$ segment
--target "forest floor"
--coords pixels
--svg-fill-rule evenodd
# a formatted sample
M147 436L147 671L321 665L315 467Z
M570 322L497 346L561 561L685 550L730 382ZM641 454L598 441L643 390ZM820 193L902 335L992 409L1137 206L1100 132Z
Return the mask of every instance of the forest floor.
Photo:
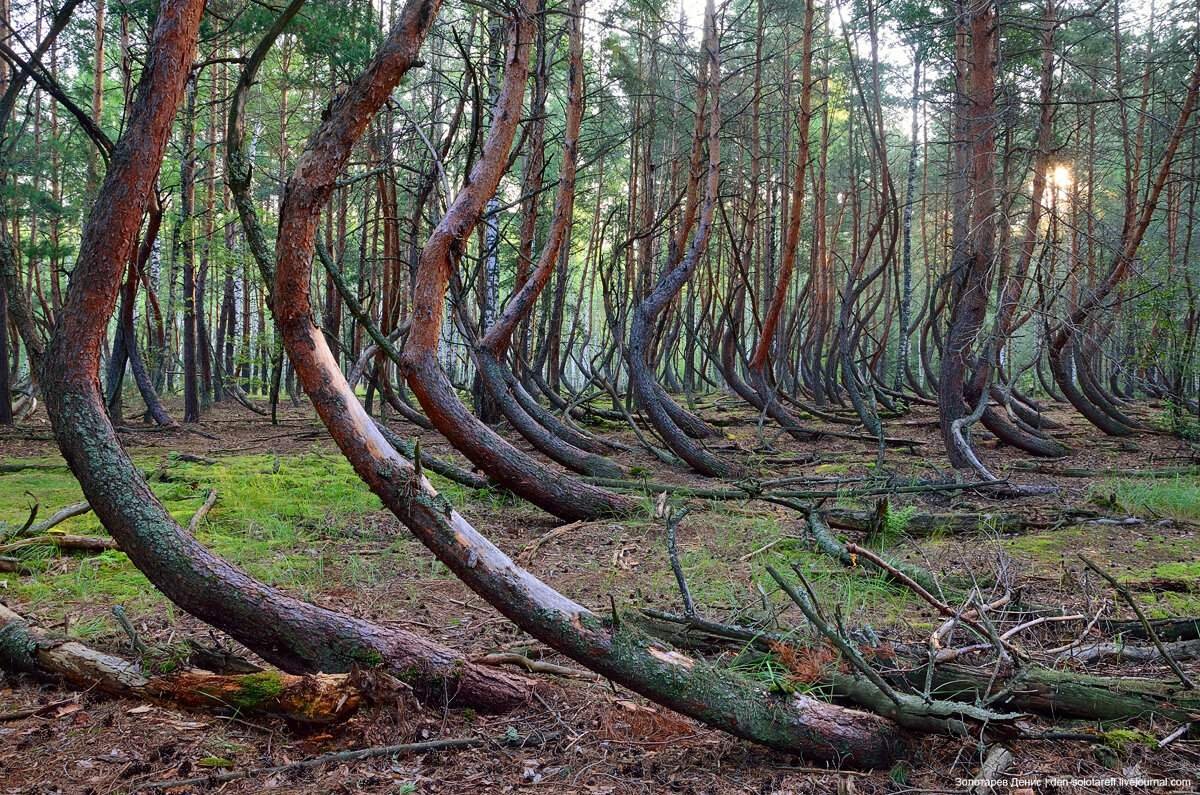
M441 738L539 735L550 739L532 748L490 747L339 763L291 774L261 774L213 788L221 792L368 793L549 791L556 793L786 793L965 792L954 780L977 774L983 749L971 741L937 737L918 739L892 769L868 773L812 771L800 759L762 749L676 715L607 683L547 677L526 708L498 717L421 706L408 698L367 707L339 726L305 733L276 720L180 711L0 674L0 713L53 704L37 716L0 721L0 793L117 793L162 780L285 763L337 750ZM210 548L265 581L323 605L416 630L476 656L504 649L538 657L545 650L474 595L419 546L355 476L307 407L283 409L278 427L236 406L217 406L193 432L131 428L121 437L141 467L156 475L154 492L184 525L212 488L219 497L197 534ZM976 440L983 460L1014 482L1058 486L1053 495L996 501L967 490L892 497L886 529L872 543L943 574L994 580L998 571L1033 600L1093 615L1107 599L1111 616L1133 617L1102 581L1086 572L1076 553L1085 552L1124 581L1152 617L1200 616L1200 471L1196 447L1164 434L1108 439L1068 412L1054 413L1073 452L1048 475L1018 468L1027 457L997 444L981 429ZM718 620L758 616L770 605L784 629L805 624L766 576L766 566L802 565L828 612L838 611L847 626L869 626L884 640L922 643L940 620L926 602L862 569L849 570L813 550L797 512L757 500L675 499L692 509L678 530L681 561L700 613ZM547 537L561 523L536 509L488 491L473 492L438 480L436 484L468 519L538 576L598 612L649 606L678 612L679 596L668 561L663 523L652 518L652 494L644 518L579 524ZM189 638L238 648L168 603L118 551L67 557L36 548L22 550L32 574L0 574L0 600L37 624L123 656L136 657L110 609L121 604L143 642L173 653ZM1156 747L1176 726L1161 720L1121 724L1104 745L1051 741L1015 744L1014 776L1197 776L1200 742L1184 738ZM803 475L835 481L878 473L872 445L835 437L804 445L758 424L728 399L709 400L702 413L725 424L724 451L756 469L761 479ZM43 516L82 498L40 413L17 430L0 435L0 523L20 527L35 499ZM910 451L889 449L884 468L903 477L943 476L945 463L932 408L920 407L889 425L889 433L924 443ZM984 520L971 532L907 534L914 513L999 512L1037 516L1047 528L1013 535ZM714 485L637 453L621 460L638 476L697 486ZM797 671L759 656L743 672L781 690L806 686ZM1072 642L1083 628L1076 624L1046 624L1021 637L1045 647ZM1169 678L1165 665L1095 664L1088 671ZM65 533L104 534L90 513L58 526ZM439 437L422 433L423 450L453 457ZM823 506L874 508L873 499L829 499ZM1038 792L1171 791L1080 786ZM1121 470L1179 469L1171 477L1134 477ZM1101 513L1106 521L1075 523L1072 507ZM1162 408L1143 404L1139 416L1153 424ZM1080 723L1040 721L1048 728L1080 730ZM615 426L594 430L636 443ZM1101 472L1087 476L1062 476L1067 467ZM215 463L182 462L180 452L205 457ZM573 667L575 663L545 651L545 659Z

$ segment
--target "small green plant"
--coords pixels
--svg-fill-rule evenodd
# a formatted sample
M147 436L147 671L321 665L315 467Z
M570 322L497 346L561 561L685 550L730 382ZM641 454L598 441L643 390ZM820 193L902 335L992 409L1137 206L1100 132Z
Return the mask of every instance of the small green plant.
M908 505L897 509L889 508L885 514L884 534L887 538L903 535L908 528L909 524L918 511L916 505Z
M1154 518L1168 517L1183 520L1200 520L1200 477L1180 475L1173 478L1139 479L1123 479L1107 481L1095 488L1093 501L1140 513L1144 513Z
M1200 441L1200 417L1191 414L1182 407L1172 401L1168 401L1162 412L1156 419L1155 423L1159 428L1175 435L1182 439L1190 441Z

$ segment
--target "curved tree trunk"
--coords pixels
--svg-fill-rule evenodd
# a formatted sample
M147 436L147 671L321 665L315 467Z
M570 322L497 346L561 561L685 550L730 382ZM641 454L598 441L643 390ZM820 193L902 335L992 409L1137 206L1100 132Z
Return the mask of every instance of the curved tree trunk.
M537 299L555 270L563 244L569 233L574 203L578 141L583 109L583 85L582 62L572 58L569 67L568 100L562 162L554 212L548 236L531 274L526 263L532 253L532 222L537 199L529 200L521 233L516 293L496 320L490 325L474 351L478 374L502 413L519 433L537 449L558 463L578 473L600 477L623 477L624 469L602 456L580 448L540 422L538 416L529 412L517 393L522 388L504 362L514 332L528 317ZM534 112L540 114L544 107L544 63L539 69L537 94L534 103ZM539 163L535 173L527 173L526 183L535 182L540 187L540 160L543 154L531 150L530 159ZM531 148L542 146L540 121L530 142ZM542 50L545 46L544 29L539 35ZM539 61L546 53L539 52Z
M969 374L980 355L974 346L985 320L992 277L996 235L995 156L995 86L997 6L990 2L970 6L960 1L957 13L959 18L956 49L959 73L959 99L957 106L956 182L964 188L955 198L954 254L951 274L950 319L942 357L938 387L939 421L948 458L955 469L973 467L973 452L961 449L971 443L959 429L968 412L965 400Z
M707 119L697 116L697 126L707 124L708 159L704 197L695 234L678 264L668 269L632 313L627 352L631 385L638 404L668 447L696 471L709 476L721 477L739 474L739 467L712 454L691 438L672 416L668 406L678 407L656 382L648 360L655 321L674 299L697 267L706 249L712 228L718 196L720 169L720 73L719 47L714 30L707 31L705 40L707 83L705 90L707 101L699 104L707 109Z
M787 300L795 265L804 210L805 183L810 157L810 127L812 116L812 66L814 46L815 6L813 0L806 0L800 76L801 92L797 133L798 145L793 176L793 187L788 212L788 223L779 273L761 327L759 337L748 364L749 379L758 399L749 401L758 411L764 411L793 436L802 441L812 441L816 435L810 430L803 428L799 419L786 408L776 395L776 388L770 376L771 352L777 341L779 324Z
M780 699L723 670L681 654L642 635L616 615L606 620L557 592L522 569L458 515L415 469L385 442L346 383L322 335L310 318L310 264L318 215L350 153L353 143L400 76L392 69L370 69L353 84L347 97L324 123L290 179L281 220L278 251L275 311L299 374L320 416L359 475L410 530L468 585L526 631L584 665L663 704L738 735L815 759L835 759L865 767L886 764L895 755L898 737L894 725L880 717L827 704L798 694ZM494 127L473 175L439 226L458 230L464 240L477 213L461 217L455 212L479 207L493 191L512 133ZM519 99L511 97L524 84L533 0L525 0L513 29L505 92L497 106L497 125L513 124ZM438 271L428 265L450 266L450 239L436 231L422 255L425 298L437 297ZM581 48L581 4L574 0L570 20L574 48ZM418 345L437 329L420 328L430 317L417 315L413 333ZM385 48L375 60L386 63L401 57ZM417 366L428 358L420 354L406 360ZM421 372L414 380L420 385L430 374ZM709 25L715 25L710 1Z
M204 0L165 0L160 8L137 98L87 223L66 301L41 366L47 409L63 454L95 513L132 562L176 605L227 633L270 662L289 672L348 671L354 666L380 665L438 703L449 699L486 709L506 709L524 701L527 680L471 664L449 649L408 632L379 626L294 599L257 581L204 549L160 504L120 444L106 415L96 375L107 319L112 313L120 286L120 266L132 246L193 58Z
M137 342L134 320L134 307L141 274L153 251L162 219L163 209L155 194L152 198L143 239L135 255L129 259L128 272L119 307L117 340L110 360L107 403L110 415L117 422L121 416L122 388L126 363L130 368L150 418L162 427L174 427L176 424L166 411L146 370Z
M1160 157L1158 171L1140 208L1134 215L1133 195L1127 195L1125 231L1121 246L1107 275L1068 316L1049 333L1049 362L1054 379L1068 401L1088 419L1108 435L1127 436L1134 430L1094 403L1075 383L1072 370L1067 363L1076 354L1070 349L1079 347L1078 333L1088 327L1096 312L1104 306L1109 296L1129 275L1142 240L1153 218L1161 194L1170 175L1176 152L1188 128L1200 91L1200 58L1196 58L1187 91L1171 134ZM1128 194L1134 186L1127 186Z
M527 29L532 8L520 12L525 35L512 51L504 86L495 104L492 128L466 186L457 195L420 255L414 292L412 324L402 356L406 378L431 423L453 445L498 484L560 518L574 520L627 515L636 508L633 500L572 480L533 461L476 418L460 400L436 360L445 298L451 274L486 201L493 195L504 169L520 115L533 31ZM285 235L281 225L280 240L304 240L293 234Z

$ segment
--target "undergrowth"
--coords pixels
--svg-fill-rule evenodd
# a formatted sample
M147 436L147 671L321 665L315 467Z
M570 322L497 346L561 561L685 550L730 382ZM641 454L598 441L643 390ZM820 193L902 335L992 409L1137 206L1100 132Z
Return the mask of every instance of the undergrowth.
M197 538L211 550L265 582L307 597L317 590L341 585L372 586L403 569L434 577L447 575L430 566L428 555L412 554L415 543L405 534L393 536L394 525L379 517L380 503L341 456L312 453L281 458L269 455L224 456L213 465L167 460L167 480L150 482L155 495L178 522L185 526L212 488L218 492L218 501L197 530ZM120 551L84 556L58 556L47 546L25 548L18 553L35 572L30 576L0 575L7 593L42 614L65 615L81 603L122 604L134 609L171 606ZM36 460L39 468L0 474L0 523L14 531L24 523L33 498L40 504L39 520L84 497L66 466L49 468L57 459ZM105 534L95 514L88 513L57 525L55 532L89 535ZM387 527L386 545L373 544L372 556L345 555L346 544L379 540L380 526ZM72 625L75 635L98 634L105 626L100 619ZM137 465L149 473L157 472L161 459L137 459ZM445 490L452 502L464 498L463 492Z

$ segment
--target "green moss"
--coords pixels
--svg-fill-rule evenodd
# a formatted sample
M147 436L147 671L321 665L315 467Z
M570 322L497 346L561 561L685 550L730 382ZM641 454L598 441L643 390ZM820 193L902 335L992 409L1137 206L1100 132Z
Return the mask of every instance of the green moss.
M1105 731L1101 736L1104 744L1119 754L1126 752L1133 746L1138 745L1150 748L1157 748L1157 738L1144 731L1126 728L1115 728Z
M1057 564L1066 552L1083 549L1087 539L1086 534L1078 528L1062 528L1053 531L1023 535L1008 539L1004 539L1000 542L1010 554L1022 559L1032 559L1038 562Z
M226 758L217 756L206 756L196 761L197 766L212 768L230 768L234 767L234 762Z
M1155 566L1152 571L1154 577L1163 579L1200 581L1200 561L1185 562L1179 561L1172 561Z
M196 533L199 540L217 554L266 582L305 594L348 578L355 585L378 582L384 572L415 571L430 558L411 553L417 544L406 535L398 536L385 554L374 556L367 565L357 560L353 566L335 542L378 532L369 516L382 507L341 456L313 453L277 459L270 455L230 456L208 466L167 458L167 481L150 483L156 496L176 520L185 526L212 488L218 492L218 501ZM11 596L50 618L62 618L80 603L104 605L119 603L134 611L165 608L167 602L121 552L111 551L96 555L61 557L48 547L30 547L19 552L35 572L34 576L2 577ZM66 505L83 500L78 484L59 458L30 460L40 468L0 473L0 523L20 525L27 518L31 493L41 505L40 520ZM57 529L74 534L105 535L98 519L91 513L62 522ZM135 457L135 463L145 471L157 471L163 457Z
M384 659L381 653L377 649L362 647L352 649L350 657L361 665L370 668L374 668L383 664ZM411 678L415 678L419 672L414 671ZM400 678L404 679L403 673Z
M263 671L258 673L246 674L239 679L239 691L230 697L231 705L240 709L253 709L277 698L283 693L283 685L280 673L273 671Z

